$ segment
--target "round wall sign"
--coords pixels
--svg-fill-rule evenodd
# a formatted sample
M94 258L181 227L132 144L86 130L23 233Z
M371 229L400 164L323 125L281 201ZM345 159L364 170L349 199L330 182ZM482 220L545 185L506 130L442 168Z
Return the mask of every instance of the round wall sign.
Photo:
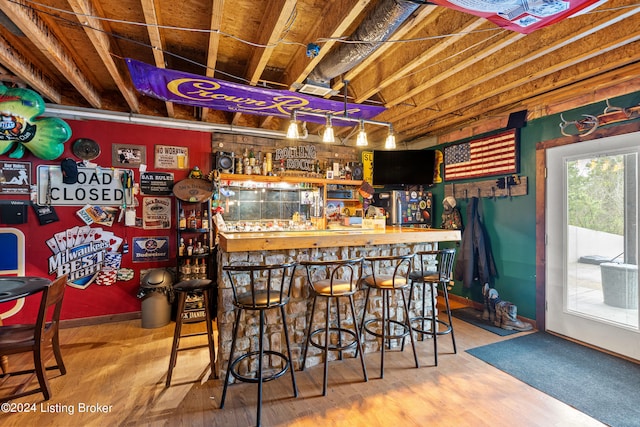
M213 187L212 183L204 179L196 179L188 178L175 183L173 187L173 193L180 200L188 202L202 202L209 199L213 196Z

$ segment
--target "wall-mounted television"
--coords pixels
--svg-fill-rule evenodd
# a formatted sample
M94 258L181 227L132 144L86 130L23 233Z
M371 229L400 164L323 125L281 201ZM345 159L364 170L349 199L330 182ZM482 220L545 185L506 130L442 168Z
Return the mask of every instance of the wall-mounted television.
M422 185L429 186L433 184L434 176L435 154L435 150L404 150L392 151L374 150L373 155L373 185Z

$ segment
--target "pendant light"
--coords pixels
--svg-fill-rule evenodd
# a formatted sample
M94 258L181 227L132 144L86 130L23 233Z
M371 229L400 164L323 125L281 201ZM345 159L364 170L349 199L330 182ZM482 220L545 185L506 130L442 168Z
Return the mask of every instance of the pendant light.
M332 122L331 115L327 115L326 124L326 126L323 133L322 141L325 143L333 143L335 142L334 131L332 126Z
M292 113L292 117L290 123L288 127L286 138L289 139L299 139L299 133L297 121L296 117L296 113L295 109Z
M357 146L367 146L368 144L367 136L364 127L364 122L362 119L360 122L360 130L357 136L356 145Z
M392 126L390 124L389 128L389 132L387 137L385 141L385 149L395 149L396 147L396 141Z

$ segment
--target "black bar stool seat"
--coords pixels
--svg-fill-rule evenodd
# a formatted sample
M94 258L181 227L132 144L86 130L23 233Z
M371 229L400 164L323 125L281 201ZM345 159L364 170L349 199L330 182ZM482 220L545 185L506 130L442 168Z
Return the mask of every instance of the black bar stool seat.
M211 368L211 377L217 378L217 372L215 362L215 346L213 336L212 316L210 312L211 308L211 296L210 294L213 289L213 282L209 279L193 279L180 282L174 285L173 290L178 294L176 321L172 348L166 382L166 387L170 387L173 370L176 364L177 356L178 351L188 350L205 347L209 348ZM206 332L200 332L182 335L182 327L184 322L189 320L183 318L185 311L187 294L202 294L203 300L206 325ZM180 338L199 336L207 334L208 338L207 344L180 348Z

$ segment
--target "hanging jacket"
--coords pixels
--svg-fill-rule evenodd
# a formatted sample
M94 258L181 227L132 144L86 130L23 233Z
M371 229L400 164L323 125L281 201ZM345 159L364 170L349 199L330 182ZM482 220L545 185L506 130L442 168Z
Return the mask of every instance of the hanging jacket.
M468 205L467 214L467 224L463 232L461 245L456 263L454 279L462 281L465 288L471 288L474 281L478 281L481 286L485 283L490 283L493 278L497 277L497 272L494 260L485 230L478 211L478 197L473 197Z

